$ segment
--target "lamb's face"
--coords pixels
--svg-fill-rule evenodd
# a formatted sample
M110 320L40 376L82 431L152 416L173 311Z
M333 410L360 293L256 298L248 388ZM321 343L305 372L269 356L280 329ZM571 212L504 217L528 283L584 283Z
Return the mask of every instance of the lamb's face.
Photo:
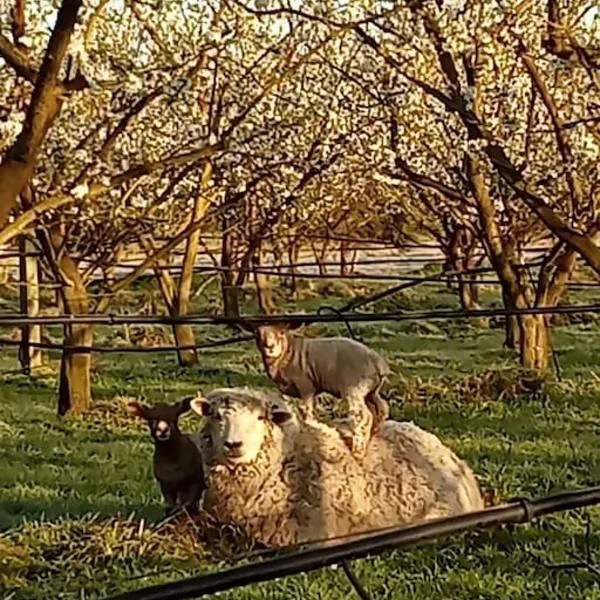
M160 403L153 406L147 406L136 401L129 402L127 406L128 412L133 415L144 419L147 421L151 437L155 443L168 442L171 438L180 434L178 423L179 416L190 409L190 404L191 398L187 398L179 402L172 404Z
M267 437L271 435L273 425L282 423L292 417L288 410L278 408L274 410L272 406L258 398L233 390L215 390L207 398L197 397L191 404L193 410L207 419L207 425L204 432L210 442L212 452L219 462L231 465L250 463L256 459Z
M281 326L266 325L259 327L256 334L259 347L262 351L267 359L276 360L282 355L283 355L287 348L287 336L286 329Z

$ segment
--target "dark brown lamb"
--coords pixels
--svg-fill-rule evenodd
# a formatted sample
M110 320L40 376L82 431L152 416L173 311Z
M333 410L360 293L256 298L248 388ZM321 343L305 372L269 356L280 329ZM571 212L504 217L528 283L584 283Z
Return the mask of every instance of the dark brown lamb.
M155 477L159 483L167 508L167 514L170 514L180 507L184 507L189 514L197 514L199 504L206 486L202 459L200 451L189 435L181 432L178 423L180 415L190 410L191 397L172 404L161 403L151 407L135 401L129 402L127 406L129 414L147 420L154 446L153 468Z

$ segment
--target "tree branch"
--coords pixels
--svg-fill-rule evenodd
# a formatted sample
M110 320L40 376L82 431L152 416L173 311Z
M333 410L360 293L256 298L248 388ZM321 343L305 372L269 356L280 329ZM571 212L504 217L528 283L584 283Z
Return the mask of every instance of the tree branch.
M126 288L138 278L147 269L152 266L158 260L173 250L193 233L198 230L211 218L221 215L230 210L237 207L239 202L267 176L267 174L261 174L256 177L247 185L246 189L235 194L232 199L214 210L207 213L197 221L193 222L181 232L172 238L152 255L148 256L134 269L130 273L119 280L113 285L99 301L93 311L95 313L100 313L105 311L109 306L113 296L118 292Z
M574 175L572 167L573 155L568 141L563 132L564 124L559 115L557 106L544 81L541 74L528 52L525 43L522 38L518 37L518 55L522 60L527 70L536 89L539 93L550 117L554 130L557 143L566 171L566 177L570 192L572 205L576 211L580 209L583 204L583 193L578 178Z
M484 140L486 143L483 149L488 158L501 177L510 186L529 209L533 211L547 228L556 236L578 252L593 269L600 275L600 249L589 236L578 231L572 227L539 196L530 190L517 167L512 163L503 147L482 124L461 94L455 93L450 97L426 83L408 76L401 68L398 62L385 51L377 41L359 28L354 29L362 40L371 47L389 64L397 69L403 76L423 90L426 94L439 100L448 112L459 114L471 140ZM448 56L438 54L439 64L450 82L457 67L449 68ZM422 2L416 1L409 5L417 15L427 19L433 18L427 14L423 16L420 10Z
M56 23L48 44L33 91L22 130L13 145L8 150L0 166L0 227L5 225L10 213L16 204L18 196L27 183L33 172L38 153L49 130L60 111L63 102L64 88L57 79L68 48L82 0L63 0L57 16Z
M35 82L37 75L37 71L31 66L29 58L19 49L14 45L10 41L6 36L0 34L0 55L11 68L15 71L18 76L22 77L31 83Z

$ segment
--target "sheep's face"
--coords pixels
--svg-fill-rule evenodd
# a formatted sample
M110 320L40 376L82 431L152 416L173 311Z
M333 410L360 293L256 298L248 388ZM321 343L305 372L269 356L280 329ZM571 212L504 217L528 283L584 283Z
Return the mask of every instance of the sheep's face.
M254 396L230 390L216 390L205 398L198 396L191 404L193 410L207 419L207 426L204 433L214 455L218 461L232 466L251 462L256 459L266 438L270 433L274 424L280 425L292 416L285 408L277 407Z
M276 360L286 352L288 346L287 335L287 329L282 326L277 326L268 325L259 327L256 333L258 344L265 357L270 360Z
M155 443L162 443L167 441L180 434L178 423L179 416L190 409L191 397L176 403L170 404L161 403L153 406L148 406L135 401L129 402L127 406L128 412L134 416L142 418L147 421L151 437Z

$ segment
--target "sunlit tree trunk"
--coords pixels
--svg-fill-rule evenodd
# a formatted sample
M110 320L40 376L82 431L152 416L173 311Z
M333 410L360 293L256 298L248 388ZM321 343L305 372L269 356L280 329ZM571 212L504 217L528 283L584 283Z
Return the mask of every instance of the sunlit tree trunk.
M473 234L466 227L458 225L452 233L448 249L451 269L456 272L456 281L458 294L462 310L472 310L478 308L478 291L476 281L476 275L469 273L474 267L473 253L476 247Z
M547 371L549 364L550 348L549 331L547 325L546 319L544 315L521 315L519 318L519 347L520 363L523 368L540 373Z
M174 317L187 314L187 303L179 303L177 287L168 269L169 265L165 259L158 259L154 267L155 277L165 305L170 316ZM187 324L174 324L172 328L177 351L178 361L181 366L189 366L197 363L198 359L195 347L196 343L193 328ZM153 241L147 236L139 239L148 254L154 253L155 249ZM185 280L184 291L189 299L189 292L187 286L192 284L187 282L188 274L183 266L180 282L181 287L181 280Z
M514 243L503 239L498 225L496 211L483 175L481 164L474 157L467 156L466 162L469 179L476 202L485 243L484 247L502 284L505 307L509 310L522 310L530 307L534 304L529 283L518 272L515 263ZM518 315L514 321L507 317L507 343L516 346L519 352L520 364L525 368L541 374L547 370L549 363L550 341L547 322L543 315ZM518 325L518 339L515 339L516 330L515 321Z
M221 259L221 284L224 315L230 318L235 318L240 316L240 301L241 289L236 285L235 278L235 274L233 270L233 245L232 234L228 229L228 221L224 217L223 224Z
M253 258L254 276L259 311L264 314L271 314L275 312L276 307L273 298L272 290L267 275L259 272L262 263L261 258L263 256L260 248Z
M90 408L92 402L91 385L91 373L92 359L91 352L80 352L67 349L62 352L59 379L58 414L62 416L69 412L78 413L84 412ZM58 264L65 281L60 290L64 313L72 315L89 315L89 299L87 291L77 265L67 254L63 253ZM93 343L93 327L88 324L64 325L64 345L68 347L91 347Z

